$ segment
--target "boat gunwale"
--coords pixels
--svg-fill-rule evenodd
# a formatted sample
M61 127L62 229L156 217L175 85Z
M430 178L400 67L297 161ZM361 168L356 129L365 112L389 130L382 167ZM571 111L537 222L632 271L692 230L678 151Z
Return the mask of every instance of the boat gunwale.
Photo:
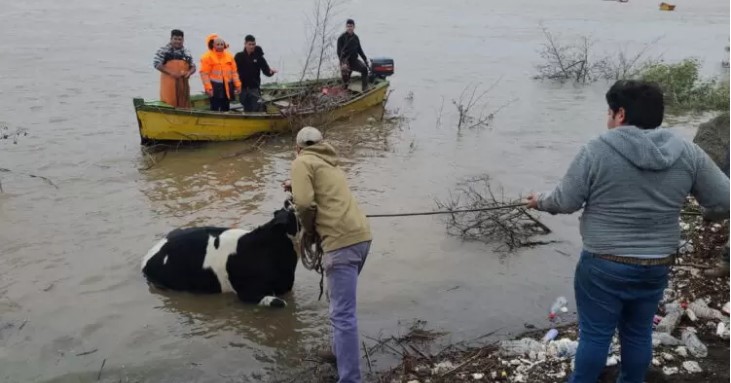
M148 112L172 115L177 115L231 119L249 119L272 120L287 119L287 116L279 114L271 114L263 112L251 112L231 113L219 112L207 110L184 109L169 107L162 107L150 104L143 100L143 103L134 107L136 114L141 111ZM388 79L381 79L365 92L329 110L313 111L308 111L295 114L295 116L304 117L314 115L328 111L336 110L347 106L371 95L382 88L386 88L390 86ZM276 89L284 89L282 88L273 88Z

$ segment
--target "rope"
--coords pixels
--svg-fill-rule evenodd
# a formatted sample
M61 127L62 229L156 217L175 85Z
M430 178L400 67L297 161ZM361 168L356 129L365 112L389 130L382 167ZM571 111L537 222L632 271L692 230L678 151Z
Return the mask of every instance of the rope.
M322 262L322 258L324 254L321 243L321 238L318 233L307 233L303 232L299 242L300 250L300 254L303 266L308 270L313 270L321 276L319 283L320 292L317 300L320 301L324 293L324 272ZM402 213L380 214L371 214L365 216L368 218L404 217L415 216L424 216L446 214L477 212L523 207L525 207L526 203L514 203L483 208L447 210L439 211ZM696 216L700 216L702 213L689 211L681 211L680 215ZM301 225L298 218L297 222L298 228L298 232L301 232ZM682 244L678 249L683 246Z
M400 217L417 216L422 216L437 215L458 213L479 212L511 208L526 207L526 203L516 203L514 204L501 205L483 208L467 209L444 210L440 211L421 212L403 213L381 214L369 214L365 216L368 218ZM680 215L689 216L698 216L703 215L699 212L689 211L682 211L681 209Z
M445 214L460 213L475 212L497 210L501 209L521 207L525 207L527 205L524 203L517 203L513 204L501 205L483 208L467 209L461 209L440 211L422 212L404 213L382 214L371 214L365 216L368 218L396 217L417 216L423 216Z
M324 254L321 244L321 238L317 233L309 234L304 234L304 232L300 242L300 252L303 266L308 270L313 270L321 276L319 283L320 293L319 291L318 301L320 301L324 292L324 272L322 264L322 258Z

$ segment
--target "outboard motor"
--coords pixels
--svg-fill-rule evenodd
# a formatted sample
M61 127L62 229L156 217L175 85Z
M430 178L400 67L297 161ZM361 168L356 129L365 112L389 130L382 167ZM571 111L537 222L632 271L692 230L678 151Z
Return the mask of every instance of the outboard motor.
M370 73L370 82L372 82L377 78L383 79L394 74L394 61L392 58L382 57L371 58Z

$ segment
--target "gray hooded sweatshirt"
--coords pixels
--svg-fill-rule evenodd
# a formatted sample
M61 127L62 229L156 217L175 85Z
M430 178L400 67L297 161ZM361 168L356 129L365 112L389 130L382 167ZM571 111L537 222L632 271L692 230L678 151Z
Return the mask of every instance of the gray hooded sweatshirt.
M632 126L621 126L607 131L584 146L573 160L560 184L551 193L541 193L538 198L538 209L552 213L572 213L584 207L580 220L580 230L585 250L593 253L646 258L661 258L675 253L680 239L679 214L687 195L693 195L705 210L707 218L729 217L729 179L700 147L683 139L665 128L645 130Z

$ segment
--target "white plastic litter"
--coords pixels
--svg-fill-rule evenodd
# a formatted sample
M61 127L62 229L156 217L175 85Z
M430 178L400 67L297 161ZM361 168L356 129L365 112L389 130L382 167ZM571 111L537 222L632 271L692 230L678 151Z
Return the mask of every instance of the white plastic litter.
M683 346L680 346L675 349L675 353L682 357L687 357L688 355L687 348Z
M698 373L702 372L702 369L698 363L699 362L693 361L684 361L682 365L684 369L690 373Z
M720 337L724 339L729 339L729 329L724 322L719 322L716 329L716 334Z
M666 316L665 316L656 327L656 332L663 332L669 334L673 332L683 313L683 309L677 302L673 302L665 305Z
M689 328L684 329L681 335L681 339L687 348L689 353L695 357L706 357L708 353L707 347L698 339L695 329L689 327Z
M547 343L552 340L555 339L558 334L558 330L554 329L550 329L545 335L542 339L542 342Z
M504 356L517 356L528 355L531 351L536 353L541 352L545 352L545 346L540 342L530 338L525 338L518 340L511 340L501 341L499 344L500 350L500 354Z
M562 339L550 342L547 347L547 354L553 356L562 358L565 357L573 357L576 353L578 346L578 341L571 340L567 338L562 338Z
M454 367L453 363L450 361L445 361L443 362L437 363L432 369L432 373L435 374L440 374L440 373L452 370Z
M688 305L688 309L693 311L699 318L708 319L723 319L724 315L718 310L710 308L704 300L699 299L693 302Z
M694 322L698 320L698 318L692 309L688 308L685 312L686 316L692 321Z
M674 346L682 344L682 342L668 333L662 332L652 332L652 343L654 348L660 345L669 346Z
M555 317L558 312L567 312L568 310L566 307L568 303L567 299L560 295L552 305L549 311L549 318L552 319Z

